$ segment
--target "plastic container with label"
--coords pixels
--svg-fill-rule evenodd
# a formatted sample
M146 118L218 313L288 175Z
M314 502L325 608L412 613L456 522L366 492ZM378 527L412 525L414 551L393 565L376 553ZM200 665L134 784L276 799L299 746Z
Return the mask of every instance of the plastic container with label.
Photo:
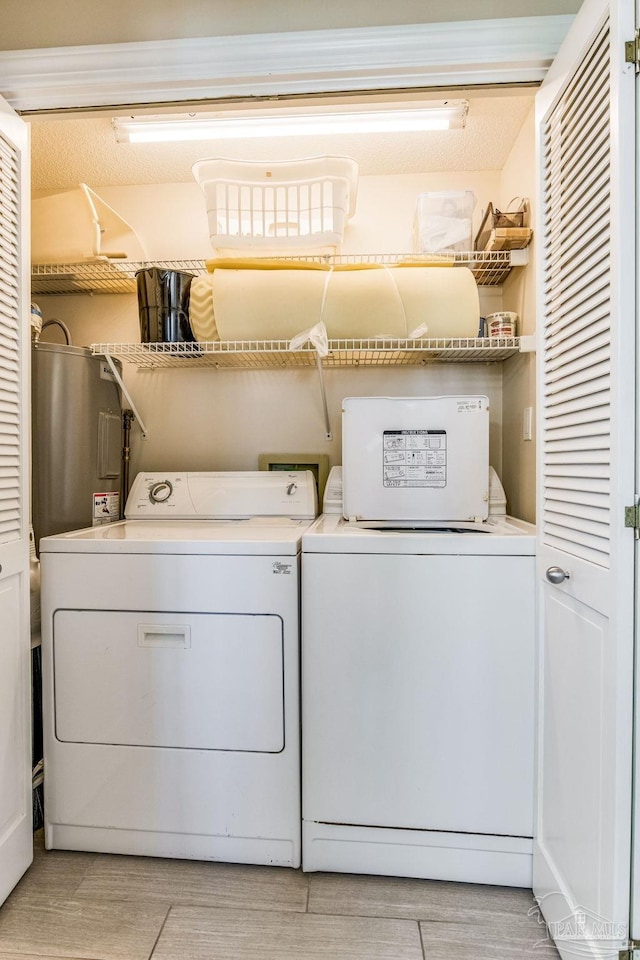
M486 317L486 328L488 337L515 337L517 334L517 329L518 313L507 311L502 311L491 314Z
M415 219L414 244L416 253L436 253L472 250L472 215L476 200L472 191L441 191L420 194L418 198Z

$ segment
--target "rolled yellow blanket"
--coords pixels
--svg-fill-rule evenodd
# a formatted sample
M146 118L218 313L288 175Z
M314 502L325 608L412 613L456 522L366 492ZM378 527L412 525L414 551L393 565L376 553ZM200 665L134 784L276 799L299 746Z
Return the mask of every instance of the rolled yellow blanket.
M193 280L191 290L191 325L197 340L216 339L227 340L290 339L303 330L322 320L330 339L407 338L426 324L425 337L475 337L478 328L479 308L477 284L470 270L461 266L454 269L410 264L386 268L376 264L332 269L323 264L311 265L279 262L275 268L238 267L234 261L216 262L213 273Z
M192 332L199 342L215 341L220 339L216 324L213 300L213 274L193 278L190 289L190 296L189 315Z

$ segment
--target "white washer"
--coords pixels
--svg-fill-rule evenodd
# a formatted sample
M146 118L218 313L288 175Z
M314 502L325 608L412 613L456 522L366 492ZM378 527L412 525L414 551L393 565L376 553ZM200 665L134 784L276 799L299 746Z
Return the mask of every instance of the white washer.
M299 665L299 553L301 536L315 514L315 487L311 473L140 474L129 497L125 521L43 539L41 545L47 847L296 866L300 864Z
M489 467L489 401L481 396L446 397L353 397L343 400L344 516L322 516L302 539L302 596L303 862L305 870L329 870L530 886L533 842L534 634L534 527L502 517L488 517L500 485ZM328 481L326 501L334 511L342 493L337 467Z
M305 870L328 870L528 886L532 883L534 695L534 527L488 514L500 498L489 467L489 401L483 396L440 397L357 397L343 400L344 516L322 516L303 538L302 700L303 708L303 862ZM337 467L328 481L326 501L334 510L341 493Z
M494 517L483 523L433 524L431 530L380 524L363 525L325 514L303 537L302 695L303 737L303 869L403 876L531 887L532 871L534 736L534 527L517 521Z

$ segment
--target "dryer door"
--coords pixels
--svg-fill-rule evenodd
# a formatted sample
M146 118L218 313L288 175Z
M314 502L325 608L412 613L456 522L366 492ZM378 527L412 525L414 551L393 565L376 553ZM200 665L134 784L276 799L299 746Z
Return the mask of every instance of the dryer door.
M279 615L161 613L147 612L58 610L54 616L55 730L57 739L66 742L192 749L278 753L284 748L283 625Z

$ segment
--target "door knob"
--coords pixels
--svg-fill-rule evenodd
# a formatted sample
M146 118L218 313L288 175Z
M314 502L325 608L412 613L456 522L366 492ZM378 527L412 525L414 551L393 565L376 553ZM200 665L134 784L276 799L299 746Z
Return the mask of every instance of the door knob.
M570 573L557 566L550 566L546 572L546 578L550 583L558 585L570 579Z

